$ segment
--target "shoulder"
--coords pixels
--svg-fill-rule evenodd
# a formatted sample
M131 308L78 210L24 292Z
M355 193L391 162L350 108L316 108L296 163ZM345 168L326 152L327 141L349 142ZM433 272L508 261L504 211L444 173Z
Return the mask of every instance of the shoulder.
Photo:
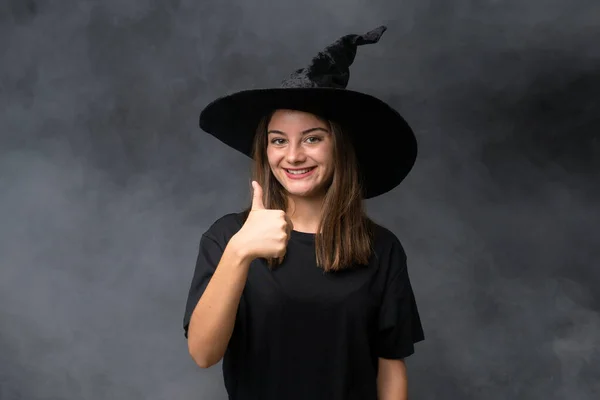
M400 240L396 234L393 231L386 227L373 221L371 221L372 230L373 234L373 243L376 251L381 250L379 251L394 249L404 252L404 249Z
M243 225L246 219L247 215L244 210L240 212L234 212L225 214L213 221L207 230L203 233L203 237L207 237L215 241L223 247L235 233L236 234Z
M373 255L380 265L382 264L404 264L406 260L406 253L401 241L397 235L390 229L380 224L371 221L371 227L373 235Z

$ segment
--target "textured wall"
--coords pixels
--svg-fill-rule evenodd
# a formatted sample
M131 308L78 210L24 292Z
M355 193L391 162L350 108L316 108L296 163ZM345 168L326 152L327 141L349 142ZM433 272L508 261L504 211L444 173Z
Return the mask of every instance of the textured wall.
M600 392L600 231L600 45L600 2L589 0L373 1L359 0L253 1L127 0L41 2L33 0L0 2L0 396L1 400L108 399L226 399L219 365L203 371L188 356L181 323L200 235L219 215L240 209L249 200L248 161L197 129L198 110L215 96L242 88L273 85L342 34L365 32L384 23L389 27L378 45L361 47L351 74L350 87L380 96L400 109L419 135L420 155L414 170L401 187L366 204L372 217L392 229L405 244L427 338L408 361L411 396L416 399L598 399Z

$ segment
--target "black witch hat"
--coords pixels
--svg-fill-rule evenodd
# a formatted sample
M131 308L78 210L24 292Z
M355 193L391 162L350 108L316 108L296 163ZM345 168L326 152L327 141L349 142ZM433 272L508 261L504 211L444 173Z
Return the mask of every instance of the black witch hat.
M282 82L279 87L245 90L219 98L204 108L200 115L200 128L227 145L251 157L253 138L261 118L278 109L290 109L308 112L338 123L353 142L356 151L362 183L364 189L363 198L371 198L386 193L401 183L413 167L417 153L417 142L411 128L399 113L383 101L371 95L346 89L349 78L349 66L353 63L358 46L378 42L386 27L382 26L363 35L345 35L319 53L306 68L298 69Z

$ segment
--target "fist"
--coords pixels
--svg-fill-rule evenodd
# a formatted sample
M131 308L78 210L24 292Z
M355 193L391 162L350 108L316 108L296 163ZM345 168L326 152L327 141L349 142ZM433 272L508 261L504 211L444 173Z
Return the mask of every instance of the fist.
M252 182L253 192L252 206L248 217L245 223L237 234L238 244L251 260L258 258L282 258L285 254L293 225L290 219L283 210L270 210L265 208L263 201L263 191L260 185L255 181Z

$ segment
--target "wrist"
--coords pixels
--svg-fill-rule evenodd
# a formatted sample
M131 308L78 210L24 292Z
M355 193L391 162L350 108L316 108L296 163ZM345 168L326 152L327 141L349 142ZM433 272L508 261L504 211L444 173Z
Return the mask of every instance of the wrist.
M238 234L234 234L230 240L227 246L236 258L243 264L249 264L253 261L255 257L253 257L248 250L248 248L243 242Z

